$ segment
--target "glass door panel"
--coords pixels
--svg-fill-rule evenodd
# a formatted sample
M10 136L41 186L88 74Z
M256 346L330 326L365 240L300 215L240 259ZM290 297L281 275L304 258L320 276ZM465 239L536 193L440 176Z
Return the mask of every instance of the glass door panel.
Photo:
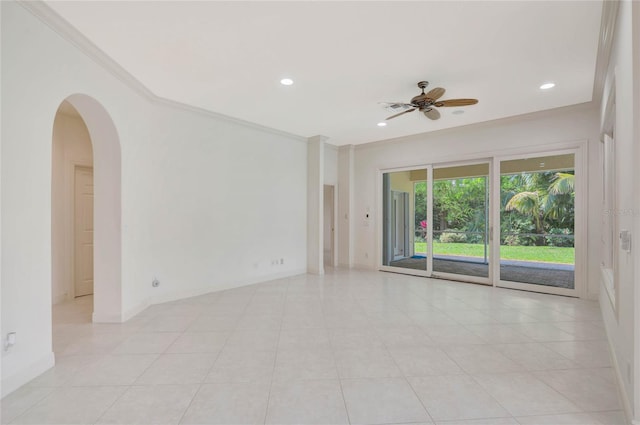
M383 224L382 265L399 268L423 271L427 271L426 230L426 218L427 186L426 181L427 169L383 173Z
M575 289L575 249L574 245L575 217L575 154L564 154L503 161L500 162L500 281L546 286L549 291L553 288L562 288L571 290Z
M437 168L433 169L433 238L432 245L434 274L463 275L466 280L479 281L488 283L489 271L489 163L476 164Z

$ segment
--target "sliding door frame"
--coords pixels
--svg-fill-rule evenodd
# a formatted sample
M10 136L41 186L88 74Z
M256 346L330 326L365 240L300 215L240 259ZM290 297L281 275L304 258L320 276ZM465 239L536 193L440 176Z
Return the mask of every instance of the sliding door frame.
M505 161L570 154L574 154L575 194L574 248L574 289L562 288L543 285L502 280L500 273L500 245L501 219L499 211L495 211L492 222L493 232L492 239L498 242L492 245L492 257L498 260L492 263L494 286L498 287L575 297L586 297L586 241L586 213L586 183L583 171L586 167L586 156L580 146L572 149L540 151L531 152L524 154L514 154L495 157L492 172L492 179L494 190L491 195L495 206L500 204L500 175L501 163Z
M383 192L383 178L384 174L397 172L421 170L427 170L427 179L432 178L432 165L418 165L416 166L403 167L384 169L379 169L377 179L377 194L379 201L377 204L377 216L380 217L380 224L376 226L377 236L376 257L377 269L381 271L391 272L423 277L431 277L430 269L432 269L431 260L431 254L427 243L427 247L426 270L413 269L383 265L383 244L384 214L384 197L379 195ZM429 220L429 213L430 185L427 183L427 220ZM410 221L415 221L415 204L412 212L410 212ZM428 234L432 234L430 228L428 226Z
M431 277L433 277L450 280L461 281L490 286L493 286L492 273L492 259L494 258L491 254L492 241L491 234L491 217L493 213L493 209L491 207L492 199L491 195L487 198L485 193L485 200L489 200L489 221L490 225L485 237L488 239L489 251L488 277L480 277L461 274L432 271ZM489 173L486 177L490 195L493 185L491 183L492 157L485 157L472 160L453 162L446 162L434 163L432 166L432 172L438 169L454 167L460 167L474 165L487 164ZM428 248L431 252L430 258L433 263L433 226L430 226L431 233L427 244ZM429 212L433 213L433 192L428 199L431 203ZM432 174L431 179L432 184L426 186L432 190L434 182ZM433 223L432 216L429 223Z
M430 163L403 167L391 166L378 168L376 191L377 216L381 218L376 226L376 264L377 270L424 277L436 277L450 280L477 283L498 287L583 298L588 296L587 280L587 252L588 184L586 172L588 158L587 154L588 140L577 141L511 149L500 152L481 152L476 155L461 155L461 160L457 161L451 156L436 158ZM428 241L433 240L433 168L475 164L488 162L490 170L489 179L489 242L490 262L488 283L472 281L469 276L452 274L433 273L433 256L432 247L427 242L427 270L417 270L383 265L382 256L383 211L382 188L383 175L386 173L416 170L427 170L427 222L431 224L427 228ZM574 289L570 289L500 280L500 214L498 206L500 202L500 162L508 160L557 155L574 154L574 163L576 180L575 195L576 213L574 235L575 256Z

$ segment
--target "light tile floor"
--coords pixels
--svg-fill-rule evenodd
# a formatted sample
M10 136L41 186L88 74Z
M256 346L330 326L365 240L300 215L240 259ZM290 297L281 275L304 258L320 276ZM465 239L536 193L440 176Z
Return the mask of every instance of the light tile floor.
M304 275L152 306L125 324L90 324L91 296L55 306L53 335L56 366L2 400L2 423L29 424L419 424L624 424L597 302L378 272L337 270L322 277Z

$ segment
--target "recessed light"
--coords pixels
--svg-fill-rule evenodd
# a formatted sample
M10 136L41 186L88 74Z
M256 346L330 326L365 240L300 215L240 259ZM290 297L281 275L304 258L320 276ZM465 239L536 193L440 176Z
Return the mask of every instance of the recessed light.
M552 88L555 87L555 83L550 82L542 84L539 88L542 90L547 90Z
M451 113L453 114L458 115L464 114L465 112L464 110L458 109L459 110L455 110Z
M387 123L385 122L381 122L377 123L377 126L382 127L388 126L387 125Z
M294 83L292 79L288 78L284 78L280 80L280 83L283 85L289 86L293 84Z

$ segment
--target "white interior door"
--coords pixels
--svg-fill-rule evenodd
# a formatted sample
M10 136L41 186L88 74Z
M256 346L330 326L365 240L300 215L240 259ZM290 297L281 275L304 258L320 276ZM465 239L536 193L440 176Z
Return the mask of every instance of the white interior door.
M94 196L93 173L93 169L88 167L76 167L74 179L74 293L75 297L93 294L93 235L94 231L93 220L93 200Z

